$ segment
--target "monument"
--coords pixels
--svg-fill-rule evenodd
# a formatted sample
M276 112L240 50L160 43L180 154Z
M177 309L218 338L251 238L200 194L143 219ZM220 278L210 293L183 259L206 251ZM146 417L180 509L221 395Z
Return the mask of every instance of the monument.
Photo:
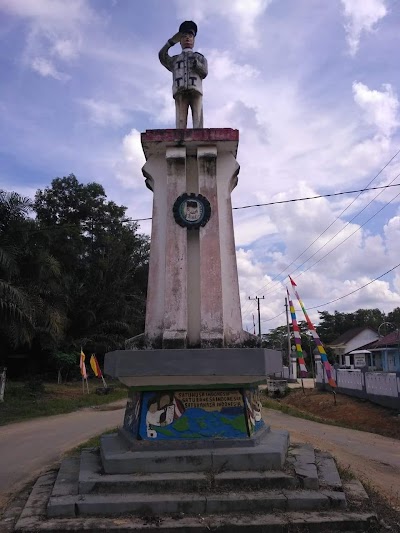
M146 162L143 168L146 186L154 193L147 307L144 333L128 341L125 349L105 354L105 372L130 387L123 425L116 433L101 436L100 452L85 449L80 456L64 460L56 477L51 473L39 479L17 526L19 531L73 531L90 530L159 532L164 531L286 531L289 522L302 532L317 524L318 530L362 530L372 513L354 512L346 515L346 496L334 462L330 456L305 445L290 447L287 431L272 431L262 416L258 385L282 369L281 352L259 348L256 337L243 331L242 326L232 213L231 193L238 181L239 165L236 160L239 132L229 128L203 129L202 80L207 76L207 60L192 49L198 26L187 20L160 51L160 61L173 75L173 92L176 108L176 129L148 130L141 136ZM167 50L180 41L182 53L170 58ZM186 129L188 108L192 109L193 129ZM363 506L365 493L358 487ZM40 509L32 514L33 503Z

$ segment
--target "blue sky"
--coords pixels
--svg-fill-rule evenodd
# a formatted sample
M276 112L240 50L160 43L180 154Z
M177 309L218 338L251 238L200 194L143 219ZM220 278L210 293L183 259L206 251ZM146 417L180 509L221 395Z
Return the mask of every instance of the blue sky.
M364 188L399 150L399 99L400 75L398 64L400 10L394 0L145 0L0 0L0 67L3 74L0 89L0 188L33 197L37 189L49 185L54 177L74 173L82 182L97 181L103 184L109 198L128 207L128 215L137 219L151 216L152 194L145 188L141 168L144 162L139 133L147 129L175 127L170 74L158 62L158 51L184 20L195 20L199 27L195 48L208 58L209 75L204 82L205 127L228 127L240 129L239 161L241 168L238 187L233 192L234 207ZM399 264L400 235L399 188L392 187L373 199L379 191L343 196L234 211L236 241L244 324L251 329L256 306L246 298L265 295L262 305L262 331L284 323L283 307L287 274L293 274L306 307L349 312L361 307L378 307L387 312L400 305L400 268L365 288L330 305L321 305L351 292ZM400 183L400 153L370 186ZM141 231L150 233L150 222L142 222ZM315 320L316 310L309 311Z

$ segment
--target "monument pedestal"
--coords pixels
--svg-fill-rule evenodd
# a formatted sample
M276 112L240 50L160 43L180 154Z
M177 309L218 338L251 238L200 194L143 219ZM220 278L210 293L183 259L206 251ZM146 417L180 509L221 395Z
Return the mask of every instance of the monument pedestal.
M248 439L265 427L261 414L261 404L257 386L265 381L267 375L272 375L281 370L281 353L274 350L252 348L213 348L215 349L147 350L120 350L107 354L105 365L105 373L117 378L130 388L129 399L124 421L124 432L133 439L157 441L177 441L189 439L195 441L222 439Z

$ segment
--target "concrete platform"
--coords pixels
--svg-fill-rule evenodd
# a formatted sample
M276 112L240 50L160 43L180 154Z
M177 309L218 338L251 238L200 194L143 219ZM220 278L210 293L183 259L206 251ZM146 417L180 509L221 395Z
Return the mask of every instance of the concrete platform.
M297 511L283 511L263 512L257 511L250 514L228 513L190 515L181 514L169 515L121 516L109 518L103 516L89 517L82 516L65 518L46 518L46 508L56 477L56 473L50 473L40 477L34 487L22 513L16 525L15 531L21 533L31 533L54 532L63 533L75 531L83 531L91 533L96 533L106 531L122 533L134 532L159 533L206 533L210 531L217 530L222 533L288 533L290 527L294 531L308 533L320 532L331 533L356 531L363 532L367 531L378 522L374 513L355 510L345 511L330 510L301 512ZM368 502L365 498L360 503L364 509ZM353 480L353 493L355 489Z
M310 445L298 445L288 448L287 432L267 432L265 438L267 443L252 448L214 449L198 450L130 451L123 440L114 435L103 436L102 452L93 449L83 450L79 457L65 458L56 476L52 473L40 477L34 487L15 529L20 532L65 531L124 531L173 533L205 532L216 529L223 532L287 532L295 527L294 531L313 532L366 531L376 518L374 514L362 512L368 508L368 498L360 483L353 480L349 488L341 481L334 461L330 455L315 450ZM124 472L107 473L103 453L110 456L108 466ZM351 508L348 503L347 491L350 495Z
M188 471L177 470L176 462L179 455L163 452L166 456L158 463L161 454L153 453L153 468L160 467L166 471L107 474L98 450L83 450L79 458L68 458L62 463L47 504L47 514L49 518L105 515L116 516L127 514L159 516L169 515L205 515L235 512L242 513L312 511L346 509L347 505L345 494L335 475L337 471L334 461L326 454L318 454L318 462L313 448L307 445L290 448L285 469L260 468L261 453L256 455L254 450L232 450L231 463L235 464L243 459L236 453L245 451L252 459L247 458L249 469L230 469L229 454L227 450L214 450L211 456L212 460L208 468L196 471L200 463L187 461L183 464L196 468ZM110 442L116 444L115 436L111 436ZM218 460L224 458L223 464Z
M102 436L100 449L104 471L109 474L181 472L194 472L215 471L224 469L237 471L250 470L276 470L282 468L285 461L289 442L289 434L284 431L265 432L257 447L230 447L227 441L225 447L192 449L181 449L178 444L176 449L163 450L158 449L144 450L131 450L127 443L116 434Z

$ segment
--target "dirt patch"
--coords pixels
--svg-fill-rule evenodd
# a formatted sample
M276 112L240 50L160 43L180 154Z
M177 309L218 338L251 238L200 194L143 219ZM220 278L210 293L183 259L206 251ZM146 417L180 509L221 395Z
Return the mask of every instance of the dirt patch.
M292 390L286 397L278 400L281 405L287 405L303 412L317 417L325 422L330 421L342 426L370 432L397 439L400 439L400 417L398 411L376 405L370 402L351 397L341 394L336 394L336 403L335 405L333 393L322 391L307 389L303 392L301 389Z

